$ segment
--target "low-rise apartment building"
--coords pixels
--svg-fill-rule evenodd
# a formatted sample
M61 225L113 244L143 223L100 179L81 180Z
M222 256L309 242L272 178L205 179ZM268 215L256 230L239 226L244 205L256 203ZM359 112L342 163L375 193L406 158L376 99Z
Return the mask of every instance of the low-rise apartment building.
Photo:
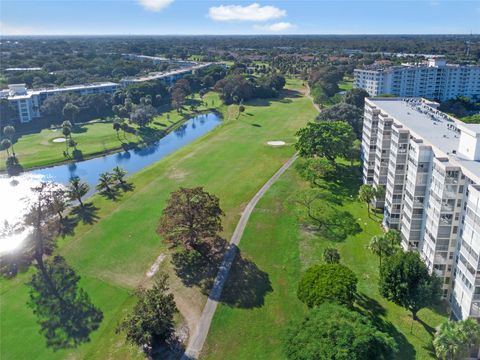
M363 183L385 188L385 199L378 199L377 205L384 207L384 224L386 228L400 230L403 249L418 251L431 271L436 273L443 281L443 296L450 302L453 316L458 319L470 317L480 318L480 124L466 124L436 109L439 104L420 98L366 98L362 141Z
M59 87L47 89L27 89L25 84L11 84L8 91L5 95L8 100L13 106L17 114L17 120L22 123L27 123L41 116L40 108L44 100L50 96L61 93L74 93L79 95L83 95L103 93L107 93L111 94L115 92L119 85L117 83L109 82L99 83Z
M195 63L193 66L161 73L154 73L139 77L125 78L119 81L120 83L109 82L77 85L44 89L27 89L25 84L13 84L9 85L9 90L0 92L0 97L6 98L13 106L17 114L17 120L22 123L27 123L41 116L41 105L46 98L55 94L62 93L74 93L79 95L83 95L103 93L112 94L120 87L124 87L133 84L155 80L162 81L165 85L170 86L179 79L198 70L211 66L214 63L203 63L199 64Z
M354 69L354 87L365 89L372 96L378 96L382 94L389 94L402 97L421 97L433 100L443 101L461 96L466 96L473 99L480 99L480 66L447 64L445 59L441 57L437 57L420 64L404 64L400 66L383 66L374 65L361 69Z

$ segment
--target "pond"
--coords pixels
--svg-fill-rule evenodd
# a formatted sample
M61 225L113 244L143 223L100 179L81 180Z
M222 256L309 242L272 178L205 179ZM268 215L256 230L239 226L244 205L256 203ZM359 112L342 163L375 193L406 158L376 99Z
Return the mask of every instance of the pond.
M131 175L154 163L212 130L221 123L221 117L213 112L208 114L198 115L188 120L178 128L158 141L145 147L107 155L79 162L75 162L26 172L14 177L9 177L5 175L0 175L0 229L6 222L11 225L20 223L28 205L28 201L32 194L31 188L43 181L54 182L66 185L71 178L77 176L90 185L90 193L91 195L101 173L111 171L114 167L118 166L124 169ZM26 230L20 233L0 238L0 253L15 249L26 236Z

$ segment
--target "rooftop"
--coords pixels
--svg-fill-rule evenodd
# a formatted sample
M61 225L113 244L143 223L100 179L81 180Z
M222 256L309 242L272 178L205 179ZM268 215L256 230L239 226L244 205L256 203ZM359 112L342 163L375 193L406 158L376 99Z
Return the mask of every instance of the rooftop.
M480 134L480 124L467 124L440 111L434 108L432 103L427 100L419 98L369 98L368 101L397 122L409 130L414 136L423 140L424 144L431 145L436 157L448 157L450 163L454 166L462 166L468 173L469 177L473 177L480 183L480 161L470 160L458 153L461 133L463 131L472 134Z
M97 83L92 83L88 84L74 85L62 87L43 88L31 89L27 89L26 93L13 95L8 96L8 98L14 100L23 99L27 99L33 95L37 95L43 93L61 92L66 91L70 91L95 88L113 86L118 86L118 84L113 82L101 82ZM25 84L10 84L9 87L25 87Z

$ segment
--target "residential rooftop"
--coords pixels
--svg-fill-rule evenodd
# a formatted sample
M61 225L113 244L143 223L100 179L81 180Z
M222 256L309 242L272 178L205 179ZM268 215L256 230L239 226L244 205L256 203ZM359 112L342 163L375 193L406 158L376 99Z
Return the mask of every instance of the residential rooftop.
M12 100L16 100L27 99L34 95L38 95L44 93L48 93L68 91L84 90L96 88L114 86L118 86L118 84L113 82L99 82L97 83L83 84L79 85L75 85L60 87L44 88L30 89L26 89L25 84L10 84L11 92L8 96L8 99ZM15 91L16 88L22 88L26 92L21 94L16 94Z
M461 166L469 177L480 183L480 161L469 159L459 152L461 138L463 133L470 135L474 139L480 137L480 124L467 124L455 118L436 109L438 104L422 98L368 98L367 101L386 114L396 122L404 126L415 137L423 140L423 144L431 146L437 158L448 158L448 162L453 166Z

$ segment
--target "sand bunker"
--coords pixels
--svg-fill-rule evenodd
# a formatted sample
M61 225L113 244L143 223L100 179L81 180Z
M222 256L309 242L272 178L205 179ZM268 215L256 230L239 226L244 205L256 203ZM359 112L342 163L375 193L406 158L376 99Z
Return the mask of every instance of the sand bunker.
M285 144L285 142L283 141L268 141L267 144L271 146L284 146Z
M61 143L66 141L67 140L63 137L58 137L60 138L54 138L52 141L52 142L57 143Z

